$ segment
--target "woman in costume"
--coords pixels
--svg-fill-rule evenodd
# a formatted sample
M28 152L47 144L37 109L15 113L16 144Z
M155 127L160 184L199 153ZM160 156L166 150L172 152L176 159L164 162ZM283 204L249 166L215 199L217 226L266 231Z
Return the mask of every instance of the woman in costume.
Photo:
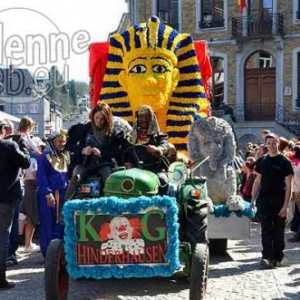
M40 222L39 227L39 235L41 250L44 257L45 257L50 241L57 238L62 239L63 237L63 226L59 221L60 209L63 205L63 201L68 184L67 168L69 161L69 156L67 151L65 151L65 146L67 137L66 132L61 130L61 132L52 133L48 139L49 147L38 158L38 164L36 180L38 188L38 205Z
M66 200L70 199L75 195L80 183L84 181L89 175L98 175L100 178L100 190L102 190L105 182L109 175L113 172L114 164L113 159L119 160L120 146L123 141L124 135L123 131L117 131L114 127L114 120L109 105L103 102L95 107L90 113L90 122L84 125L74 127L69 130L68 135L69 139L65 149L70 151L73 156L73 160L77 162L77 164L74 168L70 184L66 193Z

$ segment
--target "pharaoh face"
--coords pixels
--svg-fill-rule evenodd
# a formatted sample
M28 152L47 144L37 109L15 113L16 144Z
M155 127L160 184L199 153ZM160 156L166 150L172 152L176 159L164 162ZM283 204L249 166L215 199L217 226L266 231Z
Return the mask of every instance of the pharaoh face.
M171 60L157 50L157 53L152 53L152 55L145 55L136 57L130 60L127 66L125 66L125 70L120 73L119 78L120 83L127 92L131 102L132 110L136 111L141 105L145 104L151 106L154 111L165 107L168 102L170 95L177 85L179 77L179 70L173 66Z
M107 236L111 239L113 239L119 243L123 243L132 239L133 232L134 230L129 221L126 217L116 217L111 220L110 225L110 234Z

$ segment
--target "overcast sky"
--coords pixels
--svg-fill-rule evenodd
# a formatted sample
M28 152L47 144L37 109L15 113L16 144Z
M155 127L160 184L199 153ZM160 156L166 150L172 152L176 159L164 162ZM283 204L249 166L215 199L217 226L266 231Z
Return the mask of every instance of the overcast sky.
M27 0L1 0L0 5L0 43L2 46L0 50L0 66L8 66L10 61L14 66L22 68L27 68L35 75L43 76L43 74L52 65L57 65L60 70L70 79L88 81L88 45L92 42L106 41L109 33L117 29L120 20L123 13L127 11L127 5L124 0L55 0L49 1Z

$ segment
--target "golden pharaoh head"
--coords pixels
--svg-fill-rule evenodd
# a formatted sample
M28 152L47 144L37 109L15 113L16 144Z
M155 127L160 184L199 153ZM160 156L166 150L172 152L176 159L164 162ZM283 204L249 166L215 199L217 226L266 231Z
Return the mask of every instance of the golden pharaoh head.
M206 98L192 37L188 34L183 34L161 22L157 17L153 16L145 23L129 27L125 32L113 35L110 40L110 44L108 62L99 100L108 102L114 115L122 117L132 123L134 119L134 113L141 104L150 105L157 116L161 130L169 134L170 142L174 144L178 150L186 150L186 139L190 126L195 120L208 116L209 104Z

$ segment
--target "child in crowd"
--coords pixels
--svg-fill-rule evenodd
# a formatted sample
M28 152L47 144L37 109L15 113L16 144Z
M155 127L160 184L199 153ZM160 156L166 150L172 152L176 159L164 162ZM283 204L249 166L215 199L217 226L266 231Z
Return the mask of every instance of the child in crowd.
M18 131L19 133L23 138L27 144L30 152L32 154L41 154L40 150L36 146L34 143L31 138L34 126L35 126L35 121L31 118L27 116L24 116L21 120L19 124Z
M24 171L24 178L23 178L25 189L25 193L21 203L19 222L20 226L19 234L22 234L22 228L25 233L25 247L24 252L32 253L33 252L40 252L40 247L32 242L32 241L36 226L39 224L38 206L37 199L37 185L36 181L37 167L37 159L31 156L31 164L29 168ZM32 141L40 153L42 153L43 149L46 145L39 137L33 137Z

